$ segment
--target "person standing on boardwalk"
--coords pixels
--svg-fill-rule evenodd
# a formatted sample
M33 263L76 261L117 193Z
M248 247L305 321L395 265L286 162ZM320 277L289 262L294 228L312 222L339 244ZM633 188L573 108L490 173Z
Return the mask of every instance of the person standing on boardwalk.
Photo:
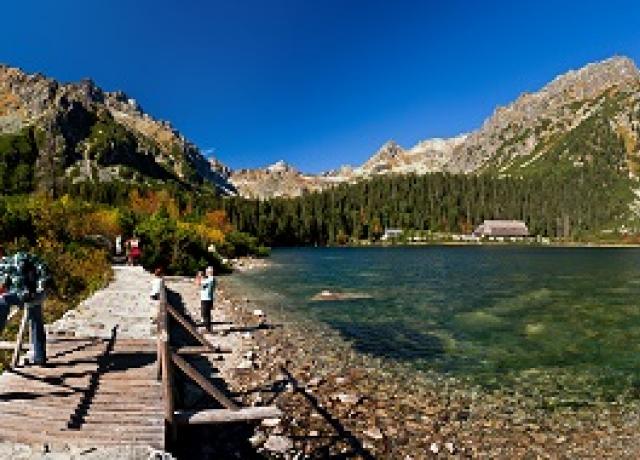
M150 296L152 300L163 301L166 299L165 289L163 274L163 270L162 267L157 267L154 271L154 277L152 281L152 286Z
M115 255L118 257L122 255L122 237L121 235L117 235L115 241Z
M204 279L200 277L196 279L200 286L201 308L201 315L203 319L204 325L207 331L211 333L211 311L212 313L214 299L216 282L214 275L214 268L210 265L206 270L206 275Z
M136 265L139 261L142 255L140 244L140 240L135 236L127 241L126 245L128 261L128 265Z
M44 263L37 258L29 254L20 252L13 255L14 263L22 279L23 288L26 293L24 306L27 310L29 320L33 354L32 359L34 364L43 365L46 363L46 335L44 327L43 314L42 308L45 298L45 290L49 277L47 268Z
M9 308L13 305L23 306L27 309L27 313L30 324L33 355L33 363L43 365L46 361L46 339L42 311L42 307L45 297L46 288L49 277L46 265L36 257L23 252L19 252L9 257L3 257L0 261L0 331L4 328Z

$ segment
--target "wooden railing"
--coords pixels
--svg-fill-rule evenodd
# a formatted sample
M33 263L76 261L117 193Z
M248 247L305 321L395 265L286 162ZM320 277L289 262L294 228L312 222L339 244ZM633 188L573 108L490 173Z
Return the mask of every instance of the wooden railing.
M214 385L182 356L205 354L224 354L232 351L214 345L197 330L195 326L166 301L164 293L158 303L158 378L162 381L163 391L165 419L169 427L175 428L178 424L207 424L237 422L248 422L257 421L268 418L276 418L282 415L281 411L275 406L259 407L242 407ZM176 367L194 382L209 396L219 403L224 408L220 409L206 409L195 411L177 410L175 406L174 388L175 382L174 374ZM200 346L191 346L175 347L171 345L171 335L170 318L199 342Z

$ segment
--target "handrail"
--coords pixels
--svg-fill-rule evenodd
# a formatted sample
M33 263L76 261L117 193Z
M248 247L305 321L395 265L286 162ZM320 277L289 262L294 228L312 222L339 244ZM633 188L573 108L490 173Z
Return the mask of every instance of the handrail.
M166 311L166 300L159 301L158 336L158 352L159 350L158 360L161 376L163 388L163 392L165 420L168 424L172 425L175 411L175 404L173 386L173 375L171 367L171 355L169 335L168 318Z
M165 421L172 431L175 440L177 424L216 423L251 421L281 416L281 412L276 406L262 407L242 407L217 388L194 367L179 355L207 354L212 353L219 354L232 351L212 344L197 330L193 324L172 306L167 302L166 288L162 285L158 303L157 332L158 370L157 378L162 381L164 403ZM174 377L173 373L175 367L179 368L183 373L193 381L208 395L217 401L225 409L207 409L195 412L181 411L176 411L174 392ZM179 347L174 350L171 346L169 321L170 317L201 344L200 346Z

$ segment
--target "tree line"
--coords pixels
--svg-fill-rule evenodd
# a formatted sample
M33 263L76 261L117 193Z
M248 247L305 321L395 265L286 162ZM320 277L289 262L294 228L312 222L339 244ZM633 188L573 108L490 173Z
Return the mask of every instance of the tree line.
M252 234L267 245L326 245L358 240L376 240L389 227L424 231L454 233L468 233L485 219L517 219L527 222L531 233L552 237L585 238L616 226L627 218L632 195L629 182L616 171L606 168L587 167L575 169L573 174L540 174L523 177L501 177L495 174L461 175L438 173L423 175L382 176L354 184L343 184L322 192L306 194L296 198L276 198L264 201L233 198L224 201L225 209L231 221L238 229Z

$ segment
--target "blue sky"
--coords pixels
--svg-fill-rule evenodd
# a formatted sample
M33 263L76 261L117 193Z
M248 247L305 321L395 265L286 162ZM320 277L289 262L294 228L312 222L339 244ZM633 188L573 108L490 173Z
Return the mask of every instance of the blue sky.
M407 147L424 138L450 136L477 128L496 106L510 102L522 92L536 90L561 72L618 54L640 60L640 5L631 1L445 1L274 0L184 1L153 0L37 1L4 2L0 35L0 61L67 81L90 77L107 90L122 89L154 116L169 121L204 150L214 149L217 157L234 168L262 166L282 158L306 171L315 172L348 163L359 164L390 138Z

